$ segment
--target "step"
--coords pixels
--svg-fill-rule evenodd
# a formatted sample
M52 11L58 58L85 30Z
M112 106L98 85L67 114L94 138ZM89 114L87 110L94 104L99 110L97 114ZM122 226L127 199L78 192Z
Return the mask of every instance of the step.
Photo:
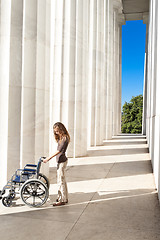
M140 144L147 144L147 140L145 139L140 139L142 138L138 139L134 139L130 138L126 139L116 139L114 138L110 140L105 140L103 141L103 145L107 146L114 145L125 145Z
M149 151L148 144L135 144L133 145L124 145L102 146L90 147L87 152L87 156L100 156L117 155L121 155L136 154L149 153Z
M146 139L146 136L141 134L120 134L116 136L111 137L113 138L111 139Z

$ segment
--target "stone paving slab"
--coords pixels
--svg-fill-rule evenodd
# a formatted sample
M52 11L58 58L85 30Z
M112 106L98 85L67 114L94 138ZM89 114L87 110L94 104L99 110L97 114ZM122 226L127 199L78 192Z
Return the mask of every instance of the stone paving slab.
M70 159L68 164L67 175L69 194L69 204L59 207L52 207L51 203L55 200L57 188L56 183L55 168L51 168L50 177L51 175L50 197L47 203L41 208L38 209L26 207L19 198L11 208L5 208L1 203L0 208L0 228L1 238L7 240L11 239L16 240L22 239L26 240L30 239L34 240L43 239L48 240L52 239L61 240L104 240L117 240L121 239L126 240L140 240L144 239L151 240L160 239L160 208L154 181L149 154L136 154L109 156L99 156Z

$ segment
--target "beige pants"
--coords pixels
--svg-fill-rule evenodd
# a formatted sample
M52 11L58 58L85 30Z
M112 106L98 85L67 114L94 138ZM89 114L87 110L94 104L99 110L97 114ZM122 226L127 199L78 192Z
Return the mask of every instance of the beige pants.
M66 202L64 201L68 200L68 192L66 180L65 176L65 172L68 161L61 163L58 164L57 169L57 176L58 192L58 200L62 202Z

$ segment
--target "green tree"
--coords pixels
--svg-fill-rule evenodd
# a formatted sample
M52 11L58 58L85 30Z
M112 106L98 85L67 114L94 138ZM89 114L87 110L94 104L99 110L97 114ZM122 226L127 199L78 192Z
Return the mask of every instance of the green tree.
M132 98L129 103L125 102L125 103L123 106L122 117L121 132L124 133L142 133L142 122L143 104L143 97L142 95L138 95L138 96Z

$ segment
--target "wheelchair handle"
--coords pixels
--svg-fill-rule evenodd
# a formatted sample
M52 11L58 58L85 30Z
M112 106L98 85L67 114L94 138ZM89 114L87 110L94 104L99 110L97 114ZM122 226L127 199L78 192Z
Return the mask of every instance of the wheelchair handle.
M39 162L43 162L43 159L46 159L46 157L40 157Z
M43 159L47 158L45 157L40 157L40 158L37 165L37 178L38 178L41 166L41 164L43 161Z

